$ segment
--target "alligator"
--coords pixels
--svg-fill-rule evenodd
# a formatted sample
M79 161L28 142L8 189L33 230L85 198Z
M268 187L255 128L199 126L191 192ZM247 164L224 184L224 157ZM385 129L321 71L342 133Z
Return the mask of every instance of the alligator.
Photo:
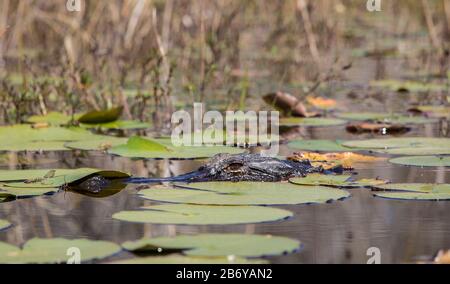
M275 182L287 180L293 177L303 177L310 173L316 173L339 172L343 169L337 168L326 171L321 167L315 167L307 160L284 160L272 157L268 157L257 154L251 154L245 153L243 154L218 154L212 157L209 162L202 166L197 170L189 173L173 177L161 178L154 178L132 177L123 181L126 183L139 184L169 182L184 182L188 183L197 182L220 181L226 181L237 182L241 181L264 182ZM83 191L98 194L109 184L108 180L100 176L94 176L80 183L77 187L82 189Z
M126 181L129 183L146 183L169 182L184 182L188 183L195 182L220 181L226 181L237 182L241 181L264 182L274 182L286 180L293 177L300 177L305 176L310 173L327 172L321 167L313 167L308 160L283 160L276 158L263 156L259 154L218 154L211 158L209 162L202 166L198 170L183 175L165 178L131 178ZM337 168L331 171L339 172L341 170Z

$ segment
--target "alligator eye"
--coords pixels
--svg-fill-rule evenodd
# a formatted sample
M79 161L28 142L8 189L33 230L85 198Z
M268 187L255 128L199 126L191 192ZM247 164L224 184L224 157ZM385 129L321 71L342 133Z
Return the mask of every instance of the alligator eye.
M240 169L241 167L242 169L243 164L237 163L233 163L229 165L228 165L226 169L226 170L231 171L236 171Z

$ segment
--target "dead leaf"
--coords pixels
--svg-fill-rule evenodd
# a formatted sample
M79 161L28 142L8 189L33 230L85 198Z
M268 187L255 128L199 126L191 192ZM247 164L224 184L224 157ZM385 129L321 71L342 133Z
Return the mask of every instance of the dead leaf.
M285 116L308 117L314 117L319 115L316 113L309 113L303 103L294 96L288 93L280 92L275 93L267 94L263 98L266 103L273 106L278 110L282 112Z
M308 103L317 108L322 109L332 109L336 107L337 106L337 102L335 100L331 99L324 98L320 97L316 97L308 96L306 99Z
M404 125L399 124L377 123L365 122L361 122L363 123L355 123L349 124L346 128L348 132L357 134L370 132L371 133L390 134L405 133L411 130L410 129L410 128Z
M444 251L446 250L440 250L437 254L435 258L434 259L434 263L439 264L450 264L450 250Z
M44 122L40 123L36 123L32 125L32 128L37 129L47 128L51 125L48 124L50 123Z
M322 166L325 170L330 169L340 165L346 170L352 170L355 163L362 163L377 162L385 159L385 158L363 155L355 153L350 152L336 153L327 153L323 154L312 152L300 152L298 153L294 153L294 156L288 158L289 160L300 161L305 160L309 160L313 166Z

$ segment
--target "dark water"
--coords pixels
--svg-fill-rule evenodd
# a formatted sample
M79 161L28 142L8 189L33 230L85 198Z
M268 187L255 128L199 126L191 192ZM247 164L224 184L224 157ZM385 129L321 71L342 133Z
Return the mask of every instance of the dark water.
M110 215L119 211L152 204L137 197L135 187L130 185L120 193L110 197L97 199L70 192L61 192L54 195L0 204L0 217L8 220L16 225L10 229L0 233L0 239L9 243L19 245L34 237L49 238L56 237L110 240L119 243L144 237L167 236L185 233L216 232L270 234L289 237L301 240L303 244L302 251L289 255L270 258L273 263L365 263L369 257L365 253L369 247L378 247L381 251L382 263L411 262L430 257L439 249L450 248L450 202L404 201L396 201L372 197L370 190L362 189L351 190L351 198L329 204L319 205L287 206L283 207L295 213L294 217L289 220L271 223L230 226L187 226L136 224L112 220ZM203 161L136 161L94 153L68 153L37 154L28 154L29 159L43 160L43 165L33 166L40 168L70 167L95 167L121 170L130 172L137 176L166 176L180 174L197 168ZM381 177L396 182L450 182L449 169L405 167L379 162L380 163L363 165L356 170L361 177ZM369 136L355 136L347 134L342 127L302 129L299 135L308 138L356 139ZM409 136L425 135L430 136L442 136L439 125L426 125L417 127ZM294 152L283 145L281 151L282 155ZM123 254L116 257L127 257Z

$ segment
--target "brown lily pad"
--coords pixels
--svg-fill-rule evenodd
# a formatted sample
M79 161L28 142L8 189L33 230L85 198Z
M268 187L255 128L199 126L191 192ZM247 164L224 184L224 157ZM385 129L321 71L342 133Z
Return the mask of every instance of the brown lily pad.
M278 110L282 112L285 116L308 117L316 117L319 115L316 113L312 113L308 112L305 106L299 99L292 95L288 93L280 92L271 93L264 96L263 98L266 103L273 106Z
M374 122L375 123L367 122L362 122L360 123L355 123L349 124L346 128L348 132L356 134L367 133L376 133L385 135L388 134L396 134L410 132L411 128L407 126L399 124L380 123Z

